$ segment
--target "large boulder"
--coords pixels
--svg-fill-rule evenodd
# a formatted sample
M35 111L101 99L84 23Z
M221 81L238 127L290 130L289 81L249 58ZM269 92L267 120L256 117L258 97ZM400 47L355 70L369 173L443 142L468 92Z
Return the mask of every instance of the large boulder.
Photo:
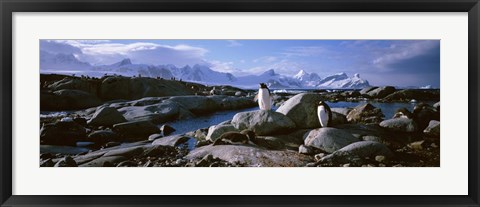
M368 87L364 88L358 92L362 95L369 94L367 93L378 88L380 87L376 87L372 86L374 87Z
M210 98L209 97L201 96L176 96L178 97L173 97L169 99L170 101L178 103L179 105L195 114L206 114L218 110L218 106L216 102Z
M130 122L126 122L113 125L113 131L119 134L125 138L129 140L146 140L152 134L159 133L161 132L159 128L155 125L152 123L148 121L132 121Z
M353 109L349 108L331 108L331 109L332 112L336 112L344 115L345 116L349 115L347 114Z
M406 89L404 90L400 90L393 93L385 97L384 100L389 101L409 101L413 99L421 101L438 101L440 98L440 90L428 90L410 89Z
M242 97L236 97L220 95L216 95L218 96L210 96L210 97L216 104L221 110L230 110L248 108L256 106L256 104L253 100L252 98Z
M394 93L396 91L395 87L391 86L383 86L385 87L380 87L372 90L366 93L369 96L373 98L383 98L390 94Z
M284 102L276 111L287 116L300 128L317 128L321 126L318 119L317 112L318 103L322 100L320 95L312 93L302 93L298 94Z
M223 134L227 132L234 131L240 131L231 124L227 124L225 125L216 125L212 126L208 129L208 133L206 137L206 140L212 141L212 142L216 140Z
M216 146L209 145L201 147L192 150L186 157L187 159L194 160L200 159L208 155L211 155L216 158L232 163L236 163L251 167L296 167L305 166L307 162L311 162L311 158L312 157L300 154L294 151L282 150L270 150L248 145L218 145Z
M119 141L119 135L116 133L110 130L99 130L93 132L88 135L88 141L90 141L101 145L106 143L115 141Z
M185 85L177 81L172 81L143 77L129 78L131 77L110 76L103 79L100 89L99 97L105 100L125 99L129 100L138 99L145 97L158 97L169 96L190 95L193 93Z
M240 130L247 129L253 130L257 135L263 135L280 134L293 131L296 127L295 123L291 119L284 115L280 113L268 110L258 110L256 111L244 112L238 113L234 116L231 122L234 127Z
M373 159L377 156L383 156L386 158L391 158L394 154L388 147L381 143L374 141L359 141L361 142L356 142L346 146L336 151L335 152L320 159L320 162L346 163L357 163L361 164L362 160L368 157L369 158Z
M326 128L322 128L311 130L307 136L305 140L305 146L309 147L313 147L321 150L328 153L331 153L343 147L360 140L349 133L339 129L327 127Z
M379 123L380 126L388 129L393 131L404 132L413 132L417 131L417 126L415 122L411 119L407 118L400 117L402 118L396 118L385 120Z
M115 124L125 122L127 121L120 112L118 112L115 108L106 106L108 107L98 107L96 111L93 115L91 119L86 123L93 126L111 126Z
M427 136L436 137L440 137L440 122L435 120L431 120L427 128L423 131Z
M348 123L348 121L345 115L341 114L342 113L332 112L332 115L331 126L335 126L344 124Z
M53 93L47 92L42 92L40 98L40 106L41 110L68 110L83 109L93 107L103 103L95 96L87 92L78 90L62 89L63 90L54 91Z
M346 118L347 118L348 122L355 123L378 123L382 121L384 116L384 115L381 111L381 109L375 107L369 103L365 103L367 104L362 104L356 107L349 112Z
M59 122L48 124L43 125L40 131L40 140L41 144L54 145L64 145L75 146L77 141L81 141L86 139L86 129L78 123L71 121L67 122Z
M157 139L153 141L152 145L170 146L175 147L188 142L194 138L182 135L172 135L170 136L169 136Z
M128 121L150 121L157 124L162 123L173 120L183 117L185 118L193 116L189 111L183 108L178 104L174 102L168 101L163 102L151 105L143 106L129 106L118 109Z
M91 80L78 78L71 78L67 77L63 79L55 82L49 85L48 88L54 91L60 90L64 89L79 90L92 94L97 95L97 86L99 82Z

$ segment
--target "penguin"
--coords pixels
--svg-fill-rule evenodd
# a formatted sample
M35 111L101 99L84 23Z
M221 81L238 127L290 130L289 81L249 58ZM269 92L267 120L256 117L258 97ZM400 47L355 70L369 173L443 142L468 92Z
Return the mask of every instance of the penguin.
M330 108L325 102L321 101L318 104L317 110L317 114L319 119L319 121L322 127L327 127L331 126L332 118L332 113Z
M222 134L217 140L213 142L212 146L219 145L240 144L249 144L253 143L256 137L255 133L252 131L247 129L240 132L227 132Z
M269 89L265 83L260 83L258 94L255 96L254 101L257 101L258 99L259 108L262 110L271 110L273 101L272 100L272 95Z
M414 118L413 113L411 113L408 109L404 108L399 108L401 109L397 109L393 117L391 118L405 118L412 119Z

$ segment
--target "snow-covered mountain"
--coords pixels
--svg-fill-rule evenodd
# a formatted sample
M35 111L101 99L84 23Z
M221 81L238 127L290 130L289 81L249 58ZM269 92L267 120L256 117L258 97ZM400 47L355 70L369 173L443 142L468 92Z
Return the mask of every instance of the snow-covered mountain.
M347 74L342 72L343 73L339 73L329 76L328 76L322 79L317 86L319 88L337 88L335 89L344 88L351 88L349 89L356 88L354 89L362 88L370 86L369 82L367 80L361 79L359 74L357 73L356 75L355 73L353 77L348 77Z
M320 84L319 83L321 80L320 76L318 74L314 73L307 73L306 71L302 70L300 70L297 74L292 77L300 81L302 86L313 87L315 87Z
M91 69L92 66L88 63L79 61L73 54L66 54L60 53L56 54L50 53L46 51L41 50L40 53L40 65L41 69L50 70L87 70Z
M55 72L70 71L78 75L100 76L106 73L128 76L159 77L167 79L174 77L178 80L192 81L207 84L226 84L246 88L257 88L259 83L266 83L271 89L300 88L328 88L343 89L361 88L370 86L367 80L361 79L358 73L352 77L348 77L345 73L341 73L321 78L317 73L311 73L301 70L294 76L287 76L276 73L274 69L270 69L259 75L250 75L237 77L230 73L218 72L205 65L196 64L192 66L177 67L171 64L161 65L134 64L130 59L124 59L116 63L109 65L92 66L87 63L79 61L73 54L53 54L46 52L41 52L41 62L40 67L41 71Z

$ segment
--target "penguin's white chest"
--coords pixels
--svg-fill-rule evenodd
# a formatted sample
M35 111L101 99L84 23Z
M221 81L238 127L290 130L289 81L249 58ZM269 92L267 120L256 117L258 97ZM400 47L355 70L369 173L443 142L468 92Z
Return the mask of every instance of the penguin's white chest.
M328 113L324 106L318 106L317 111L317 116L318 114L319 121L322 127L327 127L328 122L330 118L328 115Z
M270 110L271 108L272 103L268 89L266 89L260 88L259 91L258 96L258 100L259 108L262 110Z

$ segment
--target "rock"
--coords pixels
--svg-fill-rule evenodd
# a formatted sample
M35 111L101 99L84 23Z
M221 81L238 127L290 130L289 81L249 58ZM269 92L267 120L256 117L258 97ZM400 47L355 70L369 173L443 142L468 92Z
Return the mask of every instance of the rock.
M56 163L54 167L77 167L77 164L73 158L69 156L65 156L65 157L61 159L61 160Z
M109 142L116 141L120 140L120 139L119 135L114 132L110 130L98 130L100 131L95 131L88 135L88 140L97 144L104 144Z
M231 110L238 109L249 108L257 106L255 101L254 103L253 98L241 97L222 96L216 95L218 96L210 96L209 98L213 100L219 108L221 110Z
M188 142L192 138L181 135L172 135L170 136L164 137L160 139L156 139L152 144L153 145L170 146L174 147Z
M320 125L317 114L317 109L318 103L322 100L320 94L308 93L302 93L294 96L286 101L283 105L279 107L276 111L287 116L289 118L300 128L319 128Z
M54 167L55 163L54 164L51 158L47 158L49 159L43 160L40 162L40 167Z
M122 156L110 156L106 157L102 157L98 158L86 163L79 166L80 167L103 167L110 166L112 167L117 165L121 162L126 160L126 158Z
M353 109L349 108L331 108L332 113L335 112L336 112L345 116L349 115L347 114Z
M389 86L383 86L385 87L380 87L369 91L369 92L366 93L367 95L373 98L383 98L395 92L396 91L395 87Z
M296 127L295 123L291 119L284 115L280 113L268 110L256 110L258 111L242 112L238 113L233 117L232 121L232 125L236 128L240 130L249 129L255 132L259 136L263 135L280 134L289 132L293 131Z
M54 91L65 89L78 90L82 91L96 95L97 90L97 85L95 82L84 79L66 77L61 80L55 82L49 85L48 88Z
M427 104L423 103L418 103L414 108L413 113L416 115L415 120L417 124L419 130L422 131L428 126L431 120L435 120L439 121L440 119L440 113L433 107Z
M42 145L63 145L76 146L76 142L81 141L86 139L86 129L82 126L75 122L59 122L55 123L47 124L43 125L40 131L40 141Z
M160 129L155 125L148 121L133 121L129 122L126 122L113 125L113 131L119 134L128 139L139 140L143 139L147 139L151 134L160 133Z
M393 131L404 132L413 132L417 131L417 126L415 122L412 119L400 117L401 118L395 118L382 121L379 125L382 127L386 128Z
M382 163L386 161L386 157L382 155L377 155L376 157L375 155L375 160L378 162Z
M120 112L119 112L114 108L110 107L106 106L108 107L98 107L96 111L93 115L91 119L87 122L88 125L95 126L112 126L119 123L125 122L127 121Z
M440 98L440 90L426 90L410 89L406 89L404 90L400 90L393 93L385 97L384 100L389 101L408 101L414 99L419 100L417 101L422 101L439 100Z
M276 137L267 136L265 137L261 136L257 136L255 140L253 141L256 146L271 150L282 150L286 149L285 143L283 140L279 139Z
M369 103L365 104L363 104L356 107L349 112L346 118L347 118L348 122L355 123L378 123L382 121L384 116L380 109L375 107Z
M84 127L88 126L87 125L87 120L85 118L77 117L78 118L74 118L73 121L79 124Z
M316 148L328 153L331 153L354 142L360 141L349 133L342 130L328 127L324 127L326 128L321 128L310 131L305 140L305 146L312 147Z
M364 89L360 90L360 94L364 95L365 94L366 94L371 91L376 89L379 87L365 87L367 88L362 88Z
M332 117L331 126L336 126L344 124L347 124L348 122L346 116L342 114L336 112L332 112Z
M320 162L345 163L351 163L357 165L362 165L364 158L371 158L375 157L379 155L383 156L387 158L393 157L393 152L385 145L378 142L370 141L359 141L361 142L356 142L346 146L338 150L331 154L321 158Z
M440 122L435 120L431 120L429 123L428 127L423 131L426 135L433 137L440 137Z
M163 124L160 128L161 131L164 136L167 136L176 131L173 127L170 126L165 124L164 126Z
M310 155L315 154L315 150L310 147L304 146L306 145L301 145L299 148L299 153L301 154L305 154Z
M192 150L186 157L187 159L192 160L200 159L208 155L215 157L230 163L238 163L242 165L253 167L297 167L304 166L311 161L311 157L291 151L277 151L264 149L253 146L239 145L220 145L216 146L208 145Z
M202 96L177 96L175 97L171 97L169 100L177 103L187 110L195 114L201 115L202 114L206 114L217 110L218 106L215 101L208 97Z
M439 112L440 110L440 102L438 102L434 104L433 107L437 109Z
M107 152L103 155L103 157L116 156L121 156L127 158L129 158L140 154L143 153L143 147L141 146L135 146L133 147L125 147L127 148L114 149Z
M120 99L133 100L148 97L180 96L183 95L193 95L192 91L185 86L185 84L175 81L163 80L145 77L138 77L134 78L117 76L110 76L103 79L100 88L99 97L105 100L115 100Z
M419 141L413 142L408 145L409 147L415 150L419 150L417 151L423 150L423 145L425 141L423 140Z
M153 134L149 136L148 139L149 141L153 141L157 139L161 138L164 136L161 134Z
M236 93L235 91L235 96L243 96L246 94L242 93L244 92L238 91Z
M149 121L156 124L163 123L169 121L175 120L181 117L192 117L193 115L187 110L182 108L179 104L169 101L164 101L164 102L152 105L144 106L129 106L118 109L128 121Z
M205 139L213 142L219 138L220 136L226 132L235 131L240 131L232 125L230 124L226 124L228 125L216 125L212 126L208 129L208 133Z
M135 162L131 161L130 161L126 160L128 161L123 161L116 165L118 166L115 167L137 167L137 165Z
M326 156L326 154L324 153L320 153L315 155L314 156L315 160L317 161L322 160L320 159Z
M122 144L118 142L109 142L105 144L105 148L108 148L118 146Z
M41 92L40 99L40 109L43 110L50 111L71 110L80 109L84 109L100 105L102 102L95 96L89 93L82 91L78 90L62 89L63 90L54 91L53 93L45 92Z

